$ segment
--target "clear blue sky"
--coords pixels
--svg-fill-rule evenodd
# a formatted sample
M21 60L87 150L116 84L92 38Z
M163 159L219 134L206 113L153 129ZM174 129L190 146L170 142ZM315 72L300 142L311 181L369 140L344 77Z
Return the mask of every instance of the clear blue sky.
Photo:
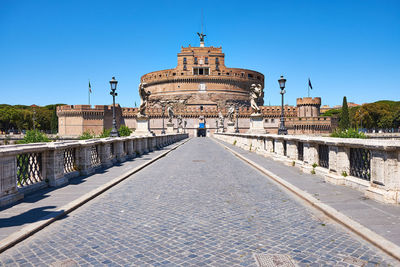
M45 105L55 103L88 104L88 78L92 85L91 104L111 104L108 82L114 75L119 82L117 102L128 108L139 102L137 86L142 75L152 71L176 67L176 55L182 46L199 44L197 33L201 27L201 12L203 8L206 39L206 45L221 46L226 55L226 66L257 70L265 75L265 104L280 104L280 98L277 80L281 74L287 78L287 103L294 105L296 98L307 96L307 80L310 76L314 89L310 95L322 97L323 104L335 105L341 103L345 94L350 102L363 103L385 99L400 100L400 0L363 0L323 1L319 0L275 1L99 1L68 0L28 1L0 0L0 103Z

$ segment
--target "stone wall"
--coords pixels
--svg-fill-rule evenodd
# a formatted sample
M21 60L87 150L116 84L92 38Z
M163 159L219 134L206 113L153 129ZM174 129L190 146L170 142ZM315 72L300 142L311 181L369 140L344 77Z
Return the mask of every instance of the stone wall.
M364 192L365 196L385 203L400 204L400 141L388 140L348 139L324 137L316 137L297 135L262 135L234 134L226 133L224 134L214 134L215 138L234 144L240 147L285 163L290 166L294 165L300 168L305 172L318 174L323 176L327 182L340 185L345 185Z
M78 141L67 141L21 145L10 145L0 147L0 206L9 204L23 198L24 194L49 186L59 186L67 183L70 178L82 175L87 175L95 172L97 168L109 167L118 162L122 162L126 160L173 143L188 137L188 134L166 134L166 135L139 137L126 137L95 139Z

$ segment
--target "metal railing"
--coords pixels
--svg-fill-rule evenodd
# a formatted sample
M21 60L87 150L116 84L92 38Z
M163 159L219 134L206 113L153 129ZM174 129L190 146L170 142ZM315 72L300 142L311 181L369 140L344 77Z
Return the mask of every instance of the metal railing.
M363 179L364 179L369 181L371 177L371 154L370 150L365 149L361 148L350 148L350 175Z
M324 168L329 168L329 147L328 145L324 145L320 144L318 147L319 167L320 166Z

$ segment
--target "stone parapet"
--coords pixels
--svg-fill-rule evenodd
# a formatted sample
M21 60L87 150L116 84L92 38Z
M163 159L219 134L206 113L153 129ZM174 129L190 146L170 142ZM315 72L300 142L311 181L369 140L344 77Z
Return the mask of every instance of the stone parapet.
M56 187L68 183L70 178L82 175L89 175L95 172L99 168L103 168L110 167L118 162L123 162L129 158L133 158L138 154L142 154L181 140L189 136L186 134L168 134L166 135L152 136L107 138L76 141L66 141L17 145L0 146L0 206L10 204L24 197L24 193L33 191L47 186Z
M247 134L227 133L215 133L213 137L227 142L283 162L289 165L294 165L300 167L303 171L315 173L324 176L326 181L331 183L349 186L360 191L364 192L365 196L381 202L395 204L400 204L400 141L396 140L359 139L341 138L321 137L302 135Z

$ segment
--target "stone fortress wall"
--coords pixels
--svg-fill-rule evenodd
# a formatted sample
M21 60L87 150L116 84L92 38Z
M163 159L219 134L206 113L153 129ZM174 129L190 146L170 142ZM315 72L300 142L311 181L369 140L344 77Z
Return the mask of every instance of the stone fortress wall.
M149 118L150 129L156 134L160 134L168 119L167 110L168 105L172 107L175 115L173 122L176 130L178 125L176 116L181 116L186 125L185 131L195 137L199 131L206 131L207 135L211 135L217 130L219 111L226 117L229 108L233 105L239 108L238 123L239 131L243 133L249 129L251 111L250 104L250 88L252 84L259 84L264 88L264 75L256 71L239 68L229 68L225 66L225 55L220 47L204 47L204 42L198 47L182 47L180 53L177 54L177 64L176 68L151 72L141 76L141 83L146 83L145 90L150 92L146 114ZM92 131L96 134L100 134L104 129L110 129L112 125L112 111L111 106L96 106L92 108L87 105L80 105L58 107L57 113L59 117L59 135L80 135L85 131ZM320 116L321 98L297 98L296 106L285 106L285 123L290 134L321 134L330 132L337 126L337 121L333 118ZM263 106L263 93L257 101L262 113L264 128L269 133L276 133L280 124L281 106ZM125 125L132 129L136 129L137 108L122 108L117 105L116 112L117 127ZM227 128L228 119L224 119L224 128Z
M249 89L252 83L264 85L264 75L258 72L246 69L232 68L225 67L225 56L222 52L222 48L210 47L182 47L181 53L178 53L178 64L176 68L172 69L157 71L146 74L141 77L141 82L148 84L146 90L150 91L151 95L149 101L151 107L160 107L160 103L165 102L178 102L191 106L216 105L221 107L233 104L238 104L242 106L249 106ZM261 98L259 105L264 104Z

